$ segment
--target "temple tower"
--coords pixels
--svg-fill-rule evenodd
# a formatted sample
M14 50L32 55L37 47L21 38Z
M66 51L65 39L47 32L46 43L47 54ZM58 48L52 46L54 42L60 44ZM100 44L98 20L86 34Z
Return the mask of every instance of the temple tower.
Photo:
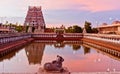
M25 19L24 26L26 27L27 31L27 32L34 33L40 33L44 32L45 28L45 23L42 11L41 6L36 7L38 6L29 6L29 7L26 18ZM28 29L27 27L28 25Z

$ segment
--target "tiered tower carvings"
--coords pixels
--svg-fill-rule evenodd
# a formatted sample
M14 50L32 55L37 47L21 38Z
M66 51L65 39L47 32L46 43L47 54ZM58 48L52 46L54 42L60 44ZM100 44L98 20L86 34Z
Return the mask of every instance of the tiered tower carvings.
M37 7L38 6L29 6L29 7L26 18L25 19L24 25L27 26L28 26L28 28L27 32L36 33L40 33L44 32L45 26L45 21L44 20L42 11L41 6Z

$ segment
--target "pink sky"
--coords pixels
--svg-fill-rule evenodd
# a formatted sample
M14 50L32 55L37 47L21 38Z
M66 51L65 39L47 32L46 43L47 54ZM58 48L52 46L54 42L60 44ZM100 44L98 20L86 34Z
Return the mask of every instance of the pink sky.
M93 22L92 18L93 19L105 19L100 23L104 22L108 22L106 20L111 17L115 19L119 19L118 17L120 13L117 12L120 10L120 0L0 0L0 17L25 17L28 9L28 6L34 6L32 5L38 6L42 6L43 11L45 19L47 24L74 24L72 23L77 24L81 24L81 22L83 23L83 21L87 20ZM65 18L57 18L61 16L68 17L64 22L63 19ZM100 16L102 16L100 15L105 13L110 15L104 15L104 17L100 18L99 17ZM95 15L90 13L98 13ZM76 18L76 16L80 17L82 18ZM80 22L79 21L79 20L83 20ZM72 15L71 17L69 16ZM88 15L89 13L90 15ZM89 16L89 18L87 17ZM97 15L98 17L96 17ZM93 18L94 16L95 18ZM108 11L110 12L107 12Z
M30 4L31 5L38 5L39 7L40 3L45 9L72 9L70 8L75 9L80 9L81 11L81 9L85 10L89 10L94 12L99 11L113 10L120 9L119 6L120 8L120 0L101 0L103 1L99 0L56 0L58 1L54 0L27 0L26 2ZM36 2L33 2L34 1Z
M25 11L29 5L43 6L42 7L44 8L42 9L52 10L59 9L57 10L62 9L71 9L84 10L88 10L94 12L102 11L115 10L120 9L120 0L101 0L103 1L99 0L19 0L21 1L17 0L0 0L0 9L3 10L2 12L6 11L10 9L13 10L17 10L25 12ZM2 17L1 13L0 14ZM7 16L7 13L6 14Z

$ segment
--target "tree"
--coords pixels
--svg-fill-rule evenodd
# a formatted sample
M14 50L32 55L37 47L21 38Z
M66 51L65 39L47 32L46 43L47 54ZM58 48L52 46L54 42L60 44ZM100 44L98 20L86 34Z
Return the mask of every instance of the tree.
M97 28L93 28L92 31L94 33L98 33L98 29Z
M71 25L70 28L69 26L66 30L66 33L73 33L73 29Z
M20 26L16 26L15 29L16 31L21 32L23 31L23 27L19 25Z
M76 25L72 26L71 26L66 29L66 32L69 33L82 33L82 28Z
M82 33L82 28L76 25L74 25L73 28L73 33Z
M85 22L84 28L85 28L87 33L92 33L91 23L86 21Z

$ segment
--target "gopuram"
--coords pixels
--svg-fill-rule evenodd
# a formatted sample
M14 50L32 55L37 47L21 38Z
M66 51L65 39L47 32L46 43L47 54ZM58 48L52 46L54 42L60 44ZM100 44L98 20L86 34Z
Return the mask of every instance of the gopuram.
M45 23L42 11L41 6L29 6L29 7L25 20L24 24L26 32L33 33L38 33L36 34L43 33L45 29Z

